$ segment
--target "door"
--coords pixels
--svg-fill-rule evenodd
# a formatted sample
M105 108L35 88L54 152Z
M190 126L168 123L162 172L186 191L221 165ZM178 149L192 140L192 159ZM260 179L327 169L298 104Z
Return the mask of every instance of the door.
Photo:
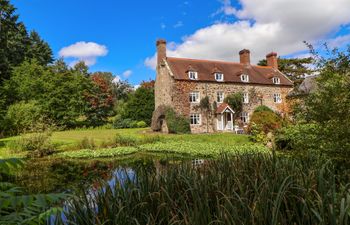
M226 112L225 115L225 129L227 130L231 130L233 129L233 125L232 121L233 117L232 119L232 114L230 112Z

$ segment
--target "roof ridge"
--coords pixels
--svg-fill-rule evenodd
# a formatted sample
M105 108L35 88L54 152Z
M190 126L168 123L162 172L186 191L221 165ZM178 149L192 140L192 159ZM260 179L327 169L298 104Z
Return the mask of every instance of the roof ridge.
M244 65L243 63L235 62L226 61L220 60L213 60L199 59L187 58L171 57L167 57L167 59L182 60L194 61L201 62L206 62L219 63L232 64L245 66ZM263 66L252 64L249 66L263 68L272 69L272 67L270 66Z

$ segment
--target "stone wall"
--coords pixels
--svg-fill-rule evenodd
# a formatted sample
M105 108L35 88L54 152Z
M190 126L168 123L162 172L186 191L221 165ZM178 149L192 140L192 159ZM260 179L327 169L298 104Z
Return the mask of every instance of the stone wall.
M161 64L163 65L159 65L157 69L157 73L155 85L155 109L156 109L161 105L167 105L171 106L172 104L172 91L174 80L172 77L166 64Z
M249 113L249 116L251 116L255 108L260 105L265 105L277 112L284 113L287 109L286 97L292 87L286 87L275 85L270 85L238 84L228 83L188 81L180 81L178 80L174 82L172 105L176 112L188 116L192 113L197 113L201 114L201 125L191 125L191 129L193 133L215 132L217 129L216 115L213 113L209 114L209 122L207 127L207 117L205 113L201 113L198 103L189 103L189 93L193 91L199 92L201 99L208 95L210 104L212 105L214 101L217 101L217 92L223 92L225 97L233 93L241 92L249 94L249 104L244 104L243 111ZM274 93L280 93L282 98L282 103L274 103L273 96ZM240 119L240 114L235 116Z

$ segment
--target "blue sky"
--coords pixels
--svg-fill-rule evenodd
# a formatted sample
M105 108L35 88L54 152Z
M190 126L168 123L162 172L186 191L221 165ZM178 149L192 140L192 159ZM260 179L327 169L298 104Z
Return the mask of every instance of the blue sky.
M262 58L270 51L276 51L285 57L296 56L300 57L307 56L307 50L301 41L305 40L317 45L325 40L335 46L343 46L350 42L350 0L311 0L307 3L303 0L264 0L263 6L260 0L241 0L237 1L223 0L209 0L205 1L195 0L152 1L80 0L33 0L29 1L13 0L12 3L17 7L20 18L30 30L34 29L49 43L57 58L63 55L68 64L80 59L86 60L90 65L90 71L109 71L123 79L128 79L134 86L144 80L155 78L154 64L155 42L158 38L166 38L169 44L169 55L180 57L205 58L238 61L237 53L240 49L247 48L251 49L253 61L257 61ZM60 51L67 46L66 51Z

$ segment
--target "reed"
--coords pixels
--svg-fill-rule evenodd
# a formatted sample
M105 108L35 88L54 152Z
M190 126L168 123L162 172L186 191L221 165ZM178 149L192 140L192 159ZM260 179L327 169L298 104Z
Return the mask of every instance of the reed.
M279 224L283 225L298 224L350 224L350 195L349 182L345 182L341 174L335 174L332 164L312 156L297 158L280 157L269 154L241 154L234 155L222 155L219 159L213 160L200 167L195 167L190 163L169 166L155 165L152 170L141 167L135 170L135 174L126 169L120 171L115 186L101 182L100 187L95 190L84 190L82 195L71 200L68 205L65 215L67 224L196 224Z

